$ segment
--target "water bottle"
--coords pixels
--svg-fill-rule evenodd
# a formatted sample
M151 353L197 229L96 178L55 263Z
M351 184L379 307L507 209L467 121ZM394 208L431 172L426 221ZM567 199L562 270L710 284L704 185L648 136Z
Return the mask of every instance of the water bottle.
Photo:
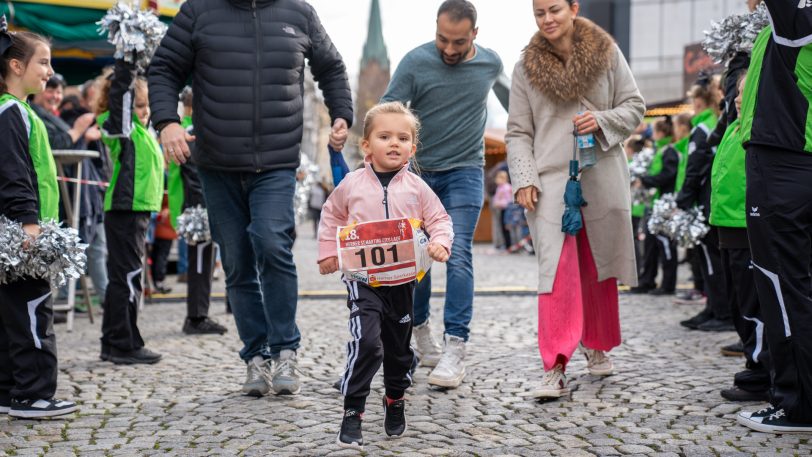
M576 141L579 152L580 167L583 169L593 166L597 161L597 149L595 143L595 139L592 133L576 136ZM580 111L578 114L582 114Z

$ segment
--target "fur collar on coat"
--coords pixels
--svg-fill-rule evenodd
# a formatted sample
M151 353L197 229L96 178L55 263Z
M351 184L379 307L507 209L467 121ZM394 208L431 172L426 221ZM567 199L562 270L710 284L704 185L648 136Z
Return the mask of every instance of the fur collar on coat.
M534 88L556 103L573 101L585 96L599 77L613 66L616 49L613 38L597 25L587 19L576 18L574 24L573 47L569 61L565 63L555 53L551 44L538 31L523 52L523 66L527 79Z

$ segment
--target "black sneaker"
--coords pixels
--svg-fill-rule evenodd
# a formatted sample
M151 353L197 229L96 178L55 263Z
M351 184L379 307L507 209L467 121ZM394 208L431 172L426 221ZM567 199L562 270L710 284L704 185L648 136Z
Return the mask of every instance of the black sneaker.
M757 401L761 401L761 402L769 400L769 396L767 391L755 392L748 391L734 386L733 388L722 390L720 393L722 397L730 401L740 402Z
M698 328L702 324L714 318L710 310L705 309L698 314L691 318L680 322L680 326L681 325L690 329L694 330Z
M111 348L109 345L102 343L101 346L100 359L103 361L110 361L111 355Z
M8 413L9 416L20 418L31 419L61 416L77 411L79 408L77 404L71 401L55 399L52 398L47 400L43 399L35 400L24 400L12 399Z
M388 436L401 436L406 430L405 407L405 400L403 399L395 400L389 404L388 397L384 396L383 398L384 418L384 427L385 431Z
M740 424L744 425L746 421L751 420L751 419L760 421L762 419L776 412L779 409L771 405L755 412L741 411L737 416L737 420Z
M648 292L650 295L657 296L674 295L675 291L661 288L658 288L651 290Z
M349 448L362 449L363 445L363 441L361 428L362 420L362 412L359 412L353 409L347 409L345 411L340 430L337 439L337 443L340 447Z
M711 332L722 332L735 331L735 327L733 323L732 319L718 319L714 318L706 321L700 324L696 328L697 330Z
M743 420L739 420L740 423L754 430L762 432L778 434L797 433L812 433L812 423L799 423L790 421L787 417L783 409L776 409L771 414L762 417L753 415L748 418Z
M744 356L744 351L743 344L740 340L739 342L724 346L720 350L721 354L725 356L734 357L739 357Z
M654 287L653 286L645 285L641 285L639 286L632 287L629 289L629 293L634 294L643 294L648 293L654 289Z
M183 333L188 335L205 334L223 334L227 332L227 328L206 316L205 318L196 322L190 318L186 318L183 328Z
M135 364L154 364L161 360L162 355L154 352L143 347L132 351L122 351L115 348L111 348L110 359L114 364L122 364L126 365Z
M706 302L706 298L702 292L695 289L690 290L684 291L677 293L674 300L674 304L680 305L683 304L698 304Z

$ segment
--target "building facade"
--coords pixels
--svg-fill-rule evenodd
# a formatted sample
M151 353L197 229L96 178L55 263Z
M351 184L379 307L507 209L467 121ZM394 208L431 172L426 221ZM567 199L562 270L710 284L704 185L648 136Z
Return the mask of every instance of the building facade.
M648 105L675 102L685 97L685 72L693 72L711 63L697 53L695 45L704 39L704 31L709 30L712 21L718 21L733 13L747 12L746 0L581 0L582 14L598 23L613 35L629 61L639 87Z

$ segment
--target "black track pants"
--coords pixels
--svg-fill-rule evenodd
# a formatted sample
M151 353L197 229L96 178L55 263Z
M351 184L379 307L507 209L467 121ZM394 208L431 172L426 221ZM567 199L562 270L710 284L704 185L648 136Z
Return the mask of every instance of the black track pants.
M746 203L748 232L755 271L754 276L772 361L774 405L783 409L791 421L812 423L812 297L812 278L809 273L812 259L812 154L749 145L747 153L747 188Z
M734 384L742 389L750 391L766 391L770 389L769 374L770 361L768 347L765 334L765 328L755 287L751 257L749 249L721 249L722 259L725 266L726 284L728 289L727 294L731 313L736 330L744 346L744 352L746 360L746 368L754 372L746 376L740 373L734 380Z
M711 227L709 232L695 248L699 256L699 264L701 271L707 297L707 304L706 309L712 311L714 318L722 320L731 318L729 303L727 297L727 288L725 282L725 267L722 261L717 230L715 227Z
M361 282L345 280L349 295L347 306L350 310L349 329L352 338L347 345L347 365L341 381L341 391L345 398L345 407L363 411L373 377L383 363L386 394L392 398L400 398L412 382L409 372L414 358L413 352L410 346L413 316L413 297L415 284L411 283L398 286L373 288Z
M11 398L36 400L53 398L57 383L57 361L56 340L53 328L53 311L50 286L46 280L29 278L0 286L0 404L8 405Z
M188 255L187 288L187 317L192 318L203 318L208 316L210 301L214 260L214 244L211 240L206 242L188 246Z
M137 326L137 311L142 290L141 277L143 264L142 257L144 252L146 231L149 221L149 212L108 211L105 215L105 230L109 255L107 265L109 282L104 302L104 310L102 326L102 344L124 351L131 351L143 347L144 343Z
M643 270L640 276L639 281L639 286L652 288L656 286L655 282L658 271L658 266L662 266L663 274L660 286L664 290L673 292L676 288L678 259L677 258L677 243L662 235L656 235L649 232L647 227L645 227L644 253Z

